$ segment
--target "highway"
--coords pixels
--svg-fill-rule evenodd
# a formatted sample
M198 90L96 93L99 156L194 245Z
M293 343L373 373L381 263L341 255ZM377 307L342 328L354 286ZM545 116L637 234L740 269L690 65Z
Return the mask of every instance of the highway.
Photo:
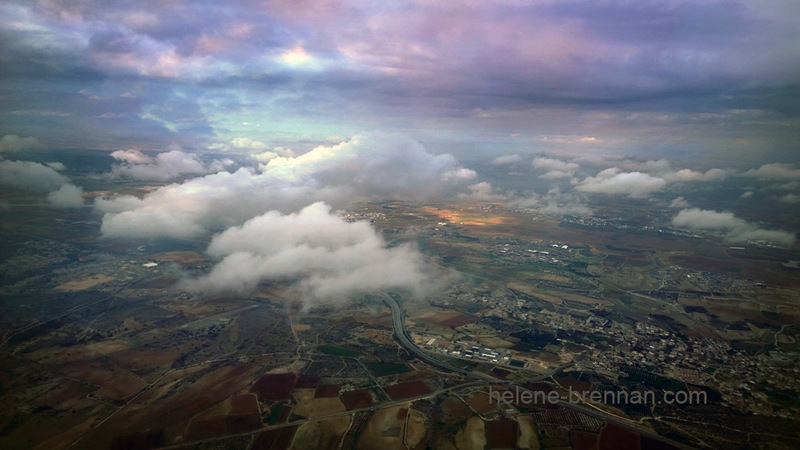
M391 296L384 292L380 293L391 310L392 314L394 332L401 344L418 357L428 363L441 368L445 370L488 381L496 382L500 381L495 378L485 374L478 373L464 369L442 361L433 357L416 346L411 340L405 327L404 319L404 315L396 301Z

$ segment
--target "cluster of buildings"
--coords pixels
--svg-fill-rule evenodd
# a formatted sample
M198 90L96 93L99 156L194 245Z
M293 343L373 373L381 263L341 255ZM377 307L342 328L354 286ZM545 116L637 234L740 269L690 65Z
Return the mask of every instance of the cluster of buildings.
M427 349L453 357L478 360L496 363L508 363L512 352L507 350L502 352L489 347L483 347L476 343L458 343L454 344L448 341L436 338L431 338L423 345Z

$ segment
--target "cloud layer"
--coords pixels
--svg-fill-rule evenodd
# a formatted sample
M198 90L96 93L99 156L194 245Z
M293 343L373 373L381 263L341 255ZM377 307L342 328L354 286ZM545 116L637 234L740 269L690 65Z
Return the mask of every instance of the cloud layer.
M674 226L685 227L707 230L719 230L727 232L725 236L727 240L734 242L765 241L787 246L792 245L796 240L795 234L783 231L763 229L756 225L737 217L731 212L720 212L696 208L682 209L672 220Z
M707 152L709 142L740 155L777 148L791 158L798 135L797 124L800 24L798 2L684 1L594 2L571 0L535 2L403 2L394 6L351 0L305 2L302 8L288 1L229 0L221 14L219 4L206 0L188 2L44 1L7 0L0 5L4 87L0 132L24 136L41 133L43 142L64 142L75 148L90 144L106 149L135 145L142 148L159 148L170 142L212 144L243 138L264 142L277 137L292 142L321 141L330 135L351 135L359 129L397 129L458 143L489 137L488 149L498 143L533 142L584 150L604 146L636 152L653 147L655 153L676 148Z
M112 174L116 176L129 177L140 180L157 181L164 181L177 178L183 175L201 174L209 171L197 157L179 150L175 150L159 153L153 158L137 150L119 150L111 153L111 157L122 163L112 166Z
M667 184L664 179L656 177L640 172L622 172L617 168L610 168L602 171L593 177L587 177L576 185L575 189L582 192L593 193L626 195L633 198L642 198L646 197L650 194L659 190Z
M97 207L105 213L101 229L106 237L161 237L188 238L213 230L239 224L268 210L291 212L316 201L326 201L338 207L369 198L427 198L457 187L476 174L471 170L461 167L453 156L448 154L435 155L427 151L420 143L401 134L372 132L357 135L345 142L330 146L320 146L300 156L273 158L258 170L242 168L232 173L220 172L161 187L142 198L124 196L96 201Z
M0 186L40 194L48 193L47 200L52 206L64 208L82 206L84 202L82 195L83 189L69 183L69 179L52 168L53 162L46 165L29 161L20 161L0 160ZM63 168L63 164L57 163L56 168Z
M318 201L295 213L284 215L276 211L271 211L249 220L240 226L231 227L213 238L207 250L208 254L219 261L206 276L185 281L182 287L193 291L210 292L246 292L252 290L260 281L269 279L296 280L307 304L323 301L338 301L356 293L389 288L407 288L419 296L436 286L431 270L416 250L408 245L387 248L385 242L367 222L347 222L332 212L330 206Z

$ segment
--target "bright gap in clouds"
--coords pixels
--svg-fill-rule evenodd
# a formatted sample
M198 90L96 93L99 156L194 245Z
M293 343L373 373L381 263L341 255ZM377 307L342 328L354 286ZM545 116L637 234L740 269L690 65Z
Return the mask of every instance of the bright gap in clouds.
M287 51L282 54L281 59L285 64L291 67L295 67L304 65L311 62L313 57L309 54L302 46L298 45Z

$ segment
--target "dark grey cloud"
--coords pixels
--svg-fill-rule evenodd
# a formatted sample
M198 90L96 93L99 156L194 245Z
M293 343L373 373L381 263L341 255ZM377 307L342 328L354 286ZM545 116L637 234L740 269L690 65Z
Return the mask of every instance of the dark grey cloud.
M8 2L2 5L3 77L0 133L30 136L37 125L42 142L79 143L112 148L120 142L156 149L171 141L200 147L248 132L257 140L281 134L297 140L323 139L330 133L350 135L362 129L399 129L455 141L490 136L494 145L513 141L507 136L521 133L531 140L547 135L595 136L623 151L733 152L742 156L766 152L797 160L789 150L798 142L800 60L795 43L800 41L800 7L794 2L749 3L738 1L639 1L567 1L526 4L515 2L411 2L388 6L346 1L316 2L299 7L295 2L195 2L180 4L157 2ZM136 96L125 107L79 99L81 90L108 100L129 92ZM27 122L13 111L62 111L71 116L26 116ZM260 129L243 128L260 121Z

